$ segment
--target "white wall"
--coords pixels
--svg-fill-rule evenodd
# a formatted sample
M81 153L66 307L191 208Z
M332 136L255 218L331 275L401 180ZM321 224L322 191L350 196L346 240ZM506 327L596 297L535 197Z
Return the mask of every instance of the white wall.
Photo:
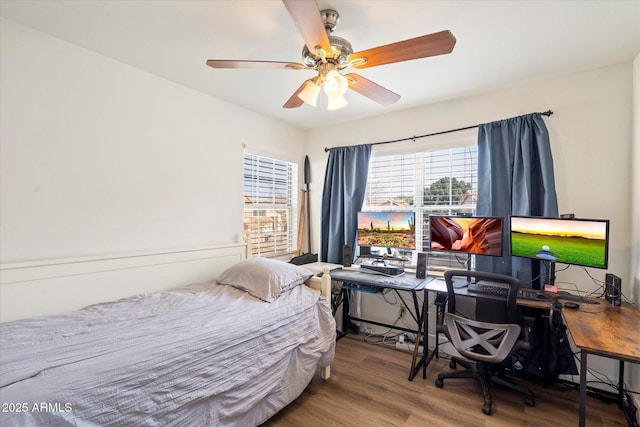
M637 306L640 306L640 53L636 58L633 65L633 132L632 155L633 174L631 187L632 203L632 257L631 272L634 285L633 300Z
M532 83L495 92L429 105L424 107L332 127L329 140L325 130L314 130L307 133L307 149L314 169L323 170L327 157L323 147L349 145L390 140L441 131L508 118L527 113L551 109L555 113L545 120L550 133L560 213L573 213L582 218L607 218L611 220L611 239L608 271L622 277L624 295L638 299L637 267L631 272L631 248L638 245L638 234L632 234L632 190L630 184L632 177L632 105L633 63L625 63L609 67ZM561 287L569 289L576 287L582 291L591 291L599 288L581 268L573 267L556 275ZM363 312L375 313L374 319L387 320L396 316L398 311L363 296ZM617 364L592 357L589 363L615 379ZM323 179L317 179L311 190L314 205L320 207ZM468 136L467 132L418 141L426 144ZM315 242L319 249L319 210L314 210ZM604 281L606 270L589 269L589 273L597 280ZM638 157L636 153L635 167L637 182ZM634 214L635 222L639 215L636 207Z
M632 152L633 178L631 187L632 189L632 245L631 256L632 298L636 305L636 307L640 307L640 54L634 59L633 70L633 137ZM633 390L640 390L640 369L637 365L631 369L630 376L630 383ZM635 399L636 407L640 407L640 397L635 394ZM640 414L637 414L638 420L640 422Z
M89 302L122 297L141 290L121 283L71 281L43 289L40 281L6 284L7 267L44 260L72 258L83 263L87 257L109 257L207 247L241 241L243 209L242 168L243 145L303 162L304 155L304 133L300 130L224 102L2 18L0 29L0 261L3 268L0 295L4 307L2 320L34 315L34 306L44 307L40 314L80 308ZM147 276L144 290L179 285L178 278L162 272L165 266L157 270L161 280L155 286Z
M302 160L304 152L302 131L221 101L2 18L1 32L0 89L0 174L0 253L1 263L208 245L239 241L242 237L242 144Z

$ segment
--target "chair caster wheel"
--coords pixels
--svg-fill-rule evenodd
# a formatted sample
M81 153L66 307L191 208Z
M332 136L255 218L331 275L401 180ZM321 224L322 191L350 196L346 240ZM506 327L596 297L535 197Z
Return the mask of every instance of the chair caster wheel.
M435 383L436 387L441 388L443 388L443 380L438 378L439 379L436 379Z
M526 397L524 401L526 405L531 406L529 407L534 407L535 405L534 399L530 397Z
M482 412L486 415L491 415L492 411L491 406L490 404L484 404L482 407Z
M450 368L452 369L456 369L457 365L457 363L453 360L451 360L449 364Z

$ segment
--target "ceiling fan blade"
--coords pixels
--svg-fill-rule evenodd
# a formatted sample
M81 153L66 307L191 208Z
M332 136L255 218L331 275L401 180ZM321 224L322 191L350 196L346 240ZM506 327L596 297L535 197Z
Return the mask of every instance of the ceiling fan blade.
M302 84L287 101L283 106L283 108L297 108L303 105L304 101L300 98L297 95L302 92L308 81L309 82L313 80L314 79L309 79L302 83Z
M321 17L320 11L315 1L309 0L283 0L284 5L294 21L307 47L311 53L316 53L316 46L321 46L329 55L331 52L331 45Z
M398 62L451 53L456 43L456 39L450 31L446 30L440 32L422 36L354 53L350 55L349 61L361 58L368 60L362 64L357 61L351 66L358 69Z
M349 88L362 95L367 97L384 106L393 104L400 99L400 95L393 92L355 73L350 73L345 75L349 83Z
M207 65L216 68L229 68L262 69L266 68L271 69L304 69L309 68L300 63L289 62L267 61L232 60L207 60Z

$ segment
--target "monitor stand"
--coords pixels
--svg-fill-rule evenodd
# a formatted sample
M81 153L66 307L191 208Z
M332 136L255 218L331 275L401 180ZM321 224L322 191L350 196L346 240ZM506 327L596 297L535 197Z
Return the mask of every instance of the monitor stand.
M453 284L453 288L456 289L461 289L467 287L471 282L471 277L469 276L465 279L467 280L462 279L454 280ZM464 263L465 266L467 271L471 271L471 254L467 254L467 258Z
M553 261L549 261L549 266L548 279L546 283L544 283L543 288L544 291L558 294L558 290L555 284L555 264L557 264Z

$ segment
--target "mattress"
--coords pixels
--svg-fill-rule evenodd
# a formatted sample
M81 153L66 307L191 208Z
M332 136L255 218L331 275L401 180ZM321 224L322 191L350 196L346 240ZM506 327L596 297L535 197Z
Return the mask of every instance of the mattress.
M28 426L85 426L258 425L295 399L309 383L318 368L329 365L333 359L335 344L335 323L329 306L319 292L302 285L282 295L272 303L266 303L230 286L220 285L212 281L170 291L138 296L114 302L99 304L68 314L21 320L0 324L0 424Z

